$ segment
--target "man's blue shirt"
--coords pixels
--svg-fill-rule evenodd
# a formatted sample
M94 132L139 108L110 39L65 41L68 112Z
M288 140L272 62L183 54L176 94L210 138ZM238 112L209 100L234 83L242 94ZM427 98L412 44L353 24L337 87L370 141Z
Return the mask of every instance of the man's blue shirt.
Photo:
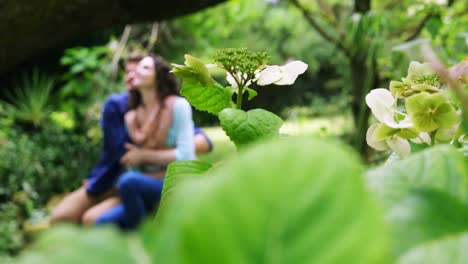
M129 142L128 136L125 130L125 125L124 116L126 112L128 97L127 91L122 93L111 95L107 100L104 105L101 121L101 126L103 130L103 140L102 151L100 159L88 176L87 190L89 193L98 194L106 191L113 187L118 177L123 171L124 167L119 162L125 151L125 142Z

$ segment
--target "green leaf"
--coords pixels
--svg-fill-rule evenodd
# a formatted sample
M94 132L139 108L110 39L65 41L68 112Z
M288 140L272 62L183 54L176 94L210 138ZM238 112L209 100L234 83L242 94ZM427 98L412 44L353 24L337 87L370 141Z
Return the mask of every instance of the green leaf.
M217 84L211 86L207 86L199 83L184 82L182 86L181 94L189 101L192 106L199 110L204 111L217 115L223 109L231 107L232 103L231 99L232 95L230 90L223 87Z
M468 263L468 254L467 250L468 246L468 232L465 232L458 235L445 237L444 239L438 240L430 243L426 243L414 248L398 259L397 264L440 264L444 263L457 264L463 264Z
M430 34L432 39L435 39L438 34L440 30L443 26L443 24L442 20L440 16L432 16L427 22L425 26L425 28Z
M427 241L440 238L458 233L468 229L468 207L464 204L450 195L444 192L427 189L413 191L405 197L388 211L385 218L392 228L395 248L394 247L395 255L398 255L414 246Z
M167 208L171 206L171 201L174 191L176 191L181 183L206 173L212 166L211 164L206 162L200 161L179 161L173 162L168 166L167 172L165 176L161 199L155 221L157 222L161 221L160 219L166 215Z
M188 82L195 83L199 82L203 83L203 79L201 78L200 77L198 73L194 71L191 67L180 65L173 64L174 68L172 69L172 73L183 80L184 82Z
M215 84L215 82L210 75L204 63L200 60L190 55L187 54L184 56L185 60L185 65L189 66L191 69L191 71L197 74L197 78L202 84L211 86Z
M431 146L425 143L417 143L409 142L411 147L411 151L412 153L416 153L422 151L431 147Z
M243 88L248 92L248 99L249 101L258 95L257 91L254 90L250 88L246 87Z
M386 248L386 229L382 222L379 211L372 198L365 189L362 178L363 168L357 156L347 149L325 142L321 139L301 138L293 138L260 145L243 153L238 159L230 161L226 167L220 168L206 177L186 183L179 189L165 221L159 225L160 237L153 250L153 259L161 263L226 263L341 263L388 263Z
M36 264L40 263L49 264L58 264L67 263L72 264L95 263L114 263L118 264L137 263L150 263L149 259L139 239L133 235L123 236L115 230L108 227L101 227L98 229L86 229L70 226L58 226L48 231L27 251L19 258L17 263L24 264Z
M161 203L163 203L166 197L165 196L172 191L175 187L177 185L181 182L183 177L190 177L193 175L199 175L204 173L208 171L212 166L211 164L206 162L200 161L179 161L175 162L172 162L168 167L164 182L162 193L162 199Z
M86 69L86 65L81 63L76 63L78 64L74 64L71 68L70 71L71 73L76 74L80 73Z
M367 177L370 188L385 208L389 208L411 192L420 189L430 189L448 193L459 200L468 205L468 177L467 170L468 164L465 162L464 155L453 147L446 145L440 145L419 152L405 159L392 162L378 167L368 171Z
M268 111L261 109L256 109L246 112L242 110L228 108L219 113L220 125L234 144L239 147L256 141L262 139L271 138L279 135L279 130L282 124L282 119L276 115Z

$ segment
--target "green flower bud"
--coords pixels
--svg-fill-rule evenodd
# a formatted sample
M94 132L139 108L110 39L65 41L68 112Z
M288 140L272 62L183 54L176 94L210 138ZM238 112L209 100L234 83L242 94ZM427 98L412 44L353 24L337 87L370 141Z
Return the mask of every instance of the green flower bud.
M402 96L406 90L408 86L403 83L404 82L395 81L391 81L390 84L390 90L392 95L397 98L401 98L404 96Z

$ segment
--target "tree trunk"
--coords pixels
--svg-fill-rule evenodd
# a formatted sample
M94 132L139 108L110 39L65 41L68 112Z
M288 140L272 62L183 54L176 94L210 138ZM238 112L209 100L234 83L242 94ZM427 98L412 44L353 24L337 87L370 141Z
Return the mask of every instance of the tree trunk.
M0 75L10 69L29 58L43 51L56 47L70 39L75 38L81 34L85 34L109 28L114 28L133 23L148 22L164 20L190 13L225 1L226 0L177 0L173 1L153 0L50 0L43 1L33 0L0 0Z
M371 0L355 0L354 5L354 12L363 14L364 13L368 12L371 8Z
M372 58L365 58L352 57L350 60L351 71L352 103L352 111L355 130L353 141L354 148L366 159L368 152L368 147L366 141L366 134L368 126L368 120L370 116L370 111L365 102L365 97L370 90L379 86L379 79L376 60ZM371 59L371 62L367 61L367 60Z

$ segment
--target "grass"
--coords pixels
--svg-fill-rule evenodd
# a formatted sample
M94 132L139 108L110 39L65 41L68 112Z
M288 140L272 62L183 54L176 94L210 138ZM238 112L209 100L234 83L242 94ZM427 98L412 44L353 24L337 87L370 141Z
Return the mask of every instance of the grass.
M353 130L352 117L347 115L340 115L342 116L325 117L309 119L301 119L293 121L286 121L280 130L280 134L292 136L307 136L330 137L337 137ZM211 139L214 145L214 149L211 153L199 156L199 160L215 163L232 155L236 152L236 148L226 135L224 131L219 127L205 127L203 129Z

